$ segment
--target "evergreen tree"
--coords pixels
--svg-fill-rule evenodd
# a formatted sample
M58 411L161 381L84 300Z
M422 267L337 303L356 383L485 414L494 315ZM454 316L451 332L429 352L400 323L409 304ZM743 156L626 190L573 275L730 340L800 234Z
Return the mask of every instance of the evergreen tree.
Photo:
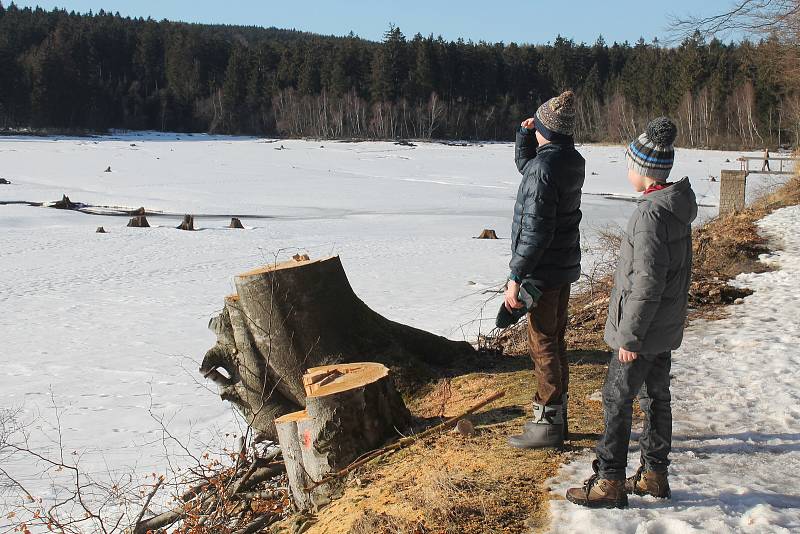
M372 95L379 100L395 100L404 94L408 80L408 68L407 45L405 37L399 28L392 25L384 35L383 46L378 49L375 54L372 67Z

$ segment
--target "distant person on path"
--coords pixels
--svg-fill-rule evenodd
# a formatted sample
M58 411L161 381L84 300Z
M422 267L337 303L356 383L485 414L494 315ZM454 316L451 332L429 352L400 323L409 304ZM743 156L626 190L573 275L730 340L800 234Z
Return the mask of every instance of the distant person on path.
M570 285L580 278L580 252L581 191L585 176L585 161L575 148L573 138L575 117L574 96L570 90L540 105L534 117L525 120L517 131L515 157L517 166L523 177L516 198L512 229L512 254L509 277L505 294L505 305L509 311L524 306L519 300L520 282L530 280L543 293L537 305L528 315L527 335L537 380L537 390L533 399L534 419L526 424L522 434L510 437L508 443L517 448L559 447L564 443L566 424L566 407L569 378L565 343Z
M667 182L674 160L673 144L677 133L676 125L664 116L652 121L645 132L627 148L628 178L636 191L643 193L623 235L619 259L610 300L605 339L615 353L610 362L605 383L602 391L605 429L596 449L596 459L593 463L594 474L580 487L569 489L565 497L573 503L594 508L622 508L628 506L628 493L666 498L671 496L667 476L672 435L670 380L671 352L681 346L687 312L692 260L691 225L698 213L695 195L687 177L676 183ZM632 420L632 402L637 395L646 420L640 437L641 465L635 475L625 480Z
M769 161L770 155L769 149L765 147L763 155L764 159L761 171L763 172L766 171L770 171Z

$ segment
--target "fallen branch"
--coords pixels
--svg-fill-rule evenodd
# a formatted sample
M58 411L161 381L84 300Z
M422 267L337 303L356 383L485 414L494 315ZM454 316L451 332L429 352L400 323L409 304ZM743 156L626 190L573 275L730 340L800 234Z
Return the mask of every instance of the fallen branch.
M183 518L187 512L187 504L199 496L199 501L197 507L202 509L205 505L210 505L204 513L209 514L216 506L210 504L211 499L218 495L218 490L207 482L185 493L181 499L185 504L143 521L139 520L133 530L134 534L140 534L168 527ZM270 462L265 466L259 466L259 463L255 463L239 478L235 480L231 486L232 490L227 497L241 496L245 492L261 483L274 477L286 469L283 462ZM208 492L204 495L200 492Z
M165 478L160 477L158 481L148 495L134 523L134 526L138 525L142 520L148 508L150 503L155 495L158 491L162 484Z
M354 470L364 465L374 459L387 453L396 451L406 447L421 439L446 430L453 426L461 419L471 414L494 401L501 398L505 395L505 391L499 391L485 398L460 414L449 419L440 424L430 428L417 435L405 437L392 444L365 454L357 460L341 470L336 472L305 488L305 491L310 491L324 484L345 476Z
M279 516L270 514L272 515L264 515L259 517L240 530L238 530L233 534L252 534L258 532L265 527L279 519Z

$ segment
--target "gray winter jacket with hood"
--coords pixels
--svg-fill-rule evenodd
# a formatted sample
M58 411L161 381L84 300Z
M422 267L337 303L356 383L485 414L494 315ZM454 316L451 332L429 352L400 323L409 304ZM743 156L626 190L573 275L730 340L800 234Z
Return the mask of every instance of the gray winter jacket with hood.
M691 279L692 249L691 224L697 216L697 202L688 177L666 188L648 193L639 200L637 208L630 220L622 239L619 261L615 275L604 339L615 350L621 348L643 354L658 354L677 349L682 341L688 305L688 293Z

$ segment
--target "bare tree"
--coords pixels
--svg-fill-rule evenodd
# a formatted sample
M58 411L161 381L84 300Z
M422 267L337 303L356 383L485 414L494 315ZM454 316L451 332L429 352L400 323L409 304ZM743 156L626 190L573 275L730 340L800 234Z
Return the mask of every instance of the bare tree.
M756 34L760 36L772 36L788 44L798 44L800 33L800 0L736 0L726 12L704 17L673 17L671 23L672 29L676 31L678 35L689 36L698 31L703 34L724 36L734 33Z
M711 36L723 36L738 34L765 39L765 44L760 48L759 59L762 72L769 72L772 79L784 88L778 113L780 124L786 116L795 131L800 127L800 112L797 105L800 86L800 0L736 0L727 11L706 17L673 17L671 25L674 34L680 38L685 38L697 32ZM763 138L756 127L753 115L752 81L736 89L735 116L738 124L735 128L743 142L751 144L763 142ZM771 116L767 134L772 134ZM777 133L781 143L780 126Z

